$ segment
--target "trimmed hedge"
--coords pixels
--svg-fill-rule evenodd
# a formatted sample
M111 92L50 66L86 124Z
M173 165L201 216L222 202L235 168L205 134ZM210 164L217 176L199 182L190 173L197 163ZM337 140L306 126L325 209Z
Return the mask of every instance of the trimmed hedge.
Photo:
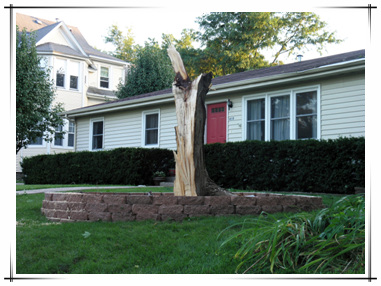
M125 148L118 148L114 150L94 152L86 151L65 153L50 155L40 155L24 159L21 165L23 170L25 184L107 184L136 185L153 185L153 173L157 171L165 171L174 166L173 152L165 149Z
M355 187L365 187L365 137L358 138L341 138L333 140L297 140L264 142L260 141L249 141L233 143L205 145L207 171L211 178L219 185L226 188L232 188L246 190L259 190L295 192L347 193L353 193Z
M210 176L217 184L225 188L231 188L245 190L257 190L301 192L352 193L355 187L365 187L365 137L359 138L343 138L332 140L299 140L262 142L258 141L251 141L205 145L205 157L207 169ZM169 168L174 167L173 153L169 150L163 149L128 148L118 148L110 151L89 152L89 151L51 155L40 155L24 159L22 164L25 184L105 184L148 185L152 184L152 174L156 171L162 171L167 172Z

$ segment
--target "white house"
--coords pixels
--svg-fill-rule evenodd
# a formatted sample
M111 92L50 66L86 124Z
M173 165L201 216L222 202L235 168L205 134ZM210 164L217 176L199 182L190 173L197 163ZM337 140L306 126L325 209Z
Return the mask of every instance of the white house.
M36 37L36 47L38 55L41 56L41 66L50 69L50 77L54 82L56 89L54 103L58 102L62 103L66 111L79 108L116 100L117 98L114 93L119 83L124 81L127 68L129 64L126 62L101 52L91 47L87 42L81 33L78 28L66 25L63 21L51 21L17 13L16 16L16 23L20 31L24 29L29 32L34 32ZM56 138L50 143L45 142L41 137L25 149L20 150L16 157L16 172L21 172L21 168L19 163L23 157L41 154L51 154L63 152L74 151L74 141L76 130L74 121L65 120L65 125L58 129L57 132L65 131L66 133L63 139Z
M365 50L357 51L289 64L244 72L215 78L212 82L215 89L209 91L206 101L207 115L205 143L242 141L249 140L325 139L352 136L365 136ZM175 110L174 99L171 89L167 89L123 99L71 110L66 112L67 118L74 121L76 130L74 144L76 151L113 149L119 147L139 147L176 149L176 144L174 128L177 124Z

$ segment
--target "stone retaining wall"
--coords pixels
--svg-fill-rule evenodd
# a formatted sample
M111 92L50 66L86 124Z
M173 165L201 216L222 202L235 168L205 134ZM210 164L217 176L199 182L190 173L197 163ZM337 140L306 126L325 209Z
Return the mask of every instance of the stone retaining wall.
M237 196L214 196L194 197L174 196L173 193L156 193L152 194L144 193L59 193L55 192L45 194L41 211L49 220L63 222L86 221L116 221L155 220L159 221L172 220L181 221L187 217L202 216L235 215L258 215L263 211L268 213L308 211L324 207L321 197L288 195L253 193L241 193Z

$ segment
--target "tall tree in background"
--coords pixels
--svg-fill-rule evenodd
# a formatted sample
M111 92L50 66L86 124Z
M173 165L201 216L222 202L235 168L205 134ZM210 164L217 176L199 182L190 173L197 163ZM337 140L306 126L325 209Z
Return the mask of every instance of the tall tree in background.
M289 56L310 47L321 52L325 44L332 43L339 43L341 40L336 39L334 34L325 30L327 24L321 21L317 14L302 12L303 13L241 12L237 13L233 12L217 12L204 15L196 19L202 30L198 33L198 37L205 52L212 56L216 66L213 70L217 71L216 75L222 75L234 73L247 70L261 68L278 63L279 56L286 53ZM266 61L263 55L263 50L274 50L273 58L270 62Z
M192 29L183 29L181 33L181 38L177 39L171 34L162 34L162 49L166 51L170 46L175 47L177 51L181 54L183 61L187 63L187 73L190 78L195 78L201 73L207 73L212 70L205 70L201 71L200 68L206 66L200 64L200 50L195 48L194 45L197 40L197 32Z
M126 35L123 35L123 32L119 30L118 25L112 25L109 29L108 34L105 38L105 43L112 43L115 47L115 52L111 54L118 58L127 62L133 62L136 58L136 52L137 46L135 46L134 35L133 37L132 29L128 27Z
M37 55L34 35L27 33L24 29L21 33L16 26L16 155L21 148L25 148L39 137L43 137L47 141L51 141L56 128L63 124L63 120L58 114L64 110L60 104L52 106L54 95L53 83L49 78L49 72L40 66L40 62L41 58Z
M271 20L272 13L240 13L220 12L207 14L197 18L197 22L200 26L200 30L198 37L204 50L213 60L210 64L214 67L215 75L221 75L230 74L247 70L268 66L268 62L264 60L263 56L258 50L270 46L275 33L274 24Z
M110 27L106 42L111 42L115 47L114 56L132 63L134 66L128 75L126 86L119 85L118 97L125 97L169 87L173 77L169 71L170 64L165 58L166 49L171 45L180 53L189 77L194 78L200 74L212 72L215 77L279 64L283 64L280 59L282 55L290 56L308 49L322 51L326 44L338 43L342 41L335 38L335 34L326 30L327 26L316 14L307 12L289 13L257 12L216 12L203 15L195 20L199 25L199 32L189 29L184 29L178 40L171 34L162 34L162 43L161 47L152 42L144 47L134 44L132 32L128 30L125 37L115 24ZM264 51L273 51L272 58L266 59L264 55Z
M173 81L174 75L170 60L166 55L165 50L161 49L157 42L150 39L150 41L145 43L145 46L138 49L137 52L136 59L133 64L127 75L125 84L119 84L116 94L119 98L123 98L169 88L171 87Z

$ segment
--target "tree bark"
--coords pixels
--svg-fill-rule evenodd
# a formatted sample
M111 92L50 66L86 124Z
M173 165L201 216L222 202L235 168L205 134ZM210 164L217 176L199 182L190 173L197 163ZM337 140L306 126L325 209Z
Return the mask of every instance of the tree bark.
M188 76L179 53L172 47L167 50L176 74L172 89L174 94L178 126L175 127L177 146L177 150L174 154L176 165L176 177L174 185L174 194L177 196L214 196L233 195L233 194L218 186L211 180L205 167L204 154L204 138L206 115L205 101L206 95L211 87L212 73L199 75L195 80L191 81Z

